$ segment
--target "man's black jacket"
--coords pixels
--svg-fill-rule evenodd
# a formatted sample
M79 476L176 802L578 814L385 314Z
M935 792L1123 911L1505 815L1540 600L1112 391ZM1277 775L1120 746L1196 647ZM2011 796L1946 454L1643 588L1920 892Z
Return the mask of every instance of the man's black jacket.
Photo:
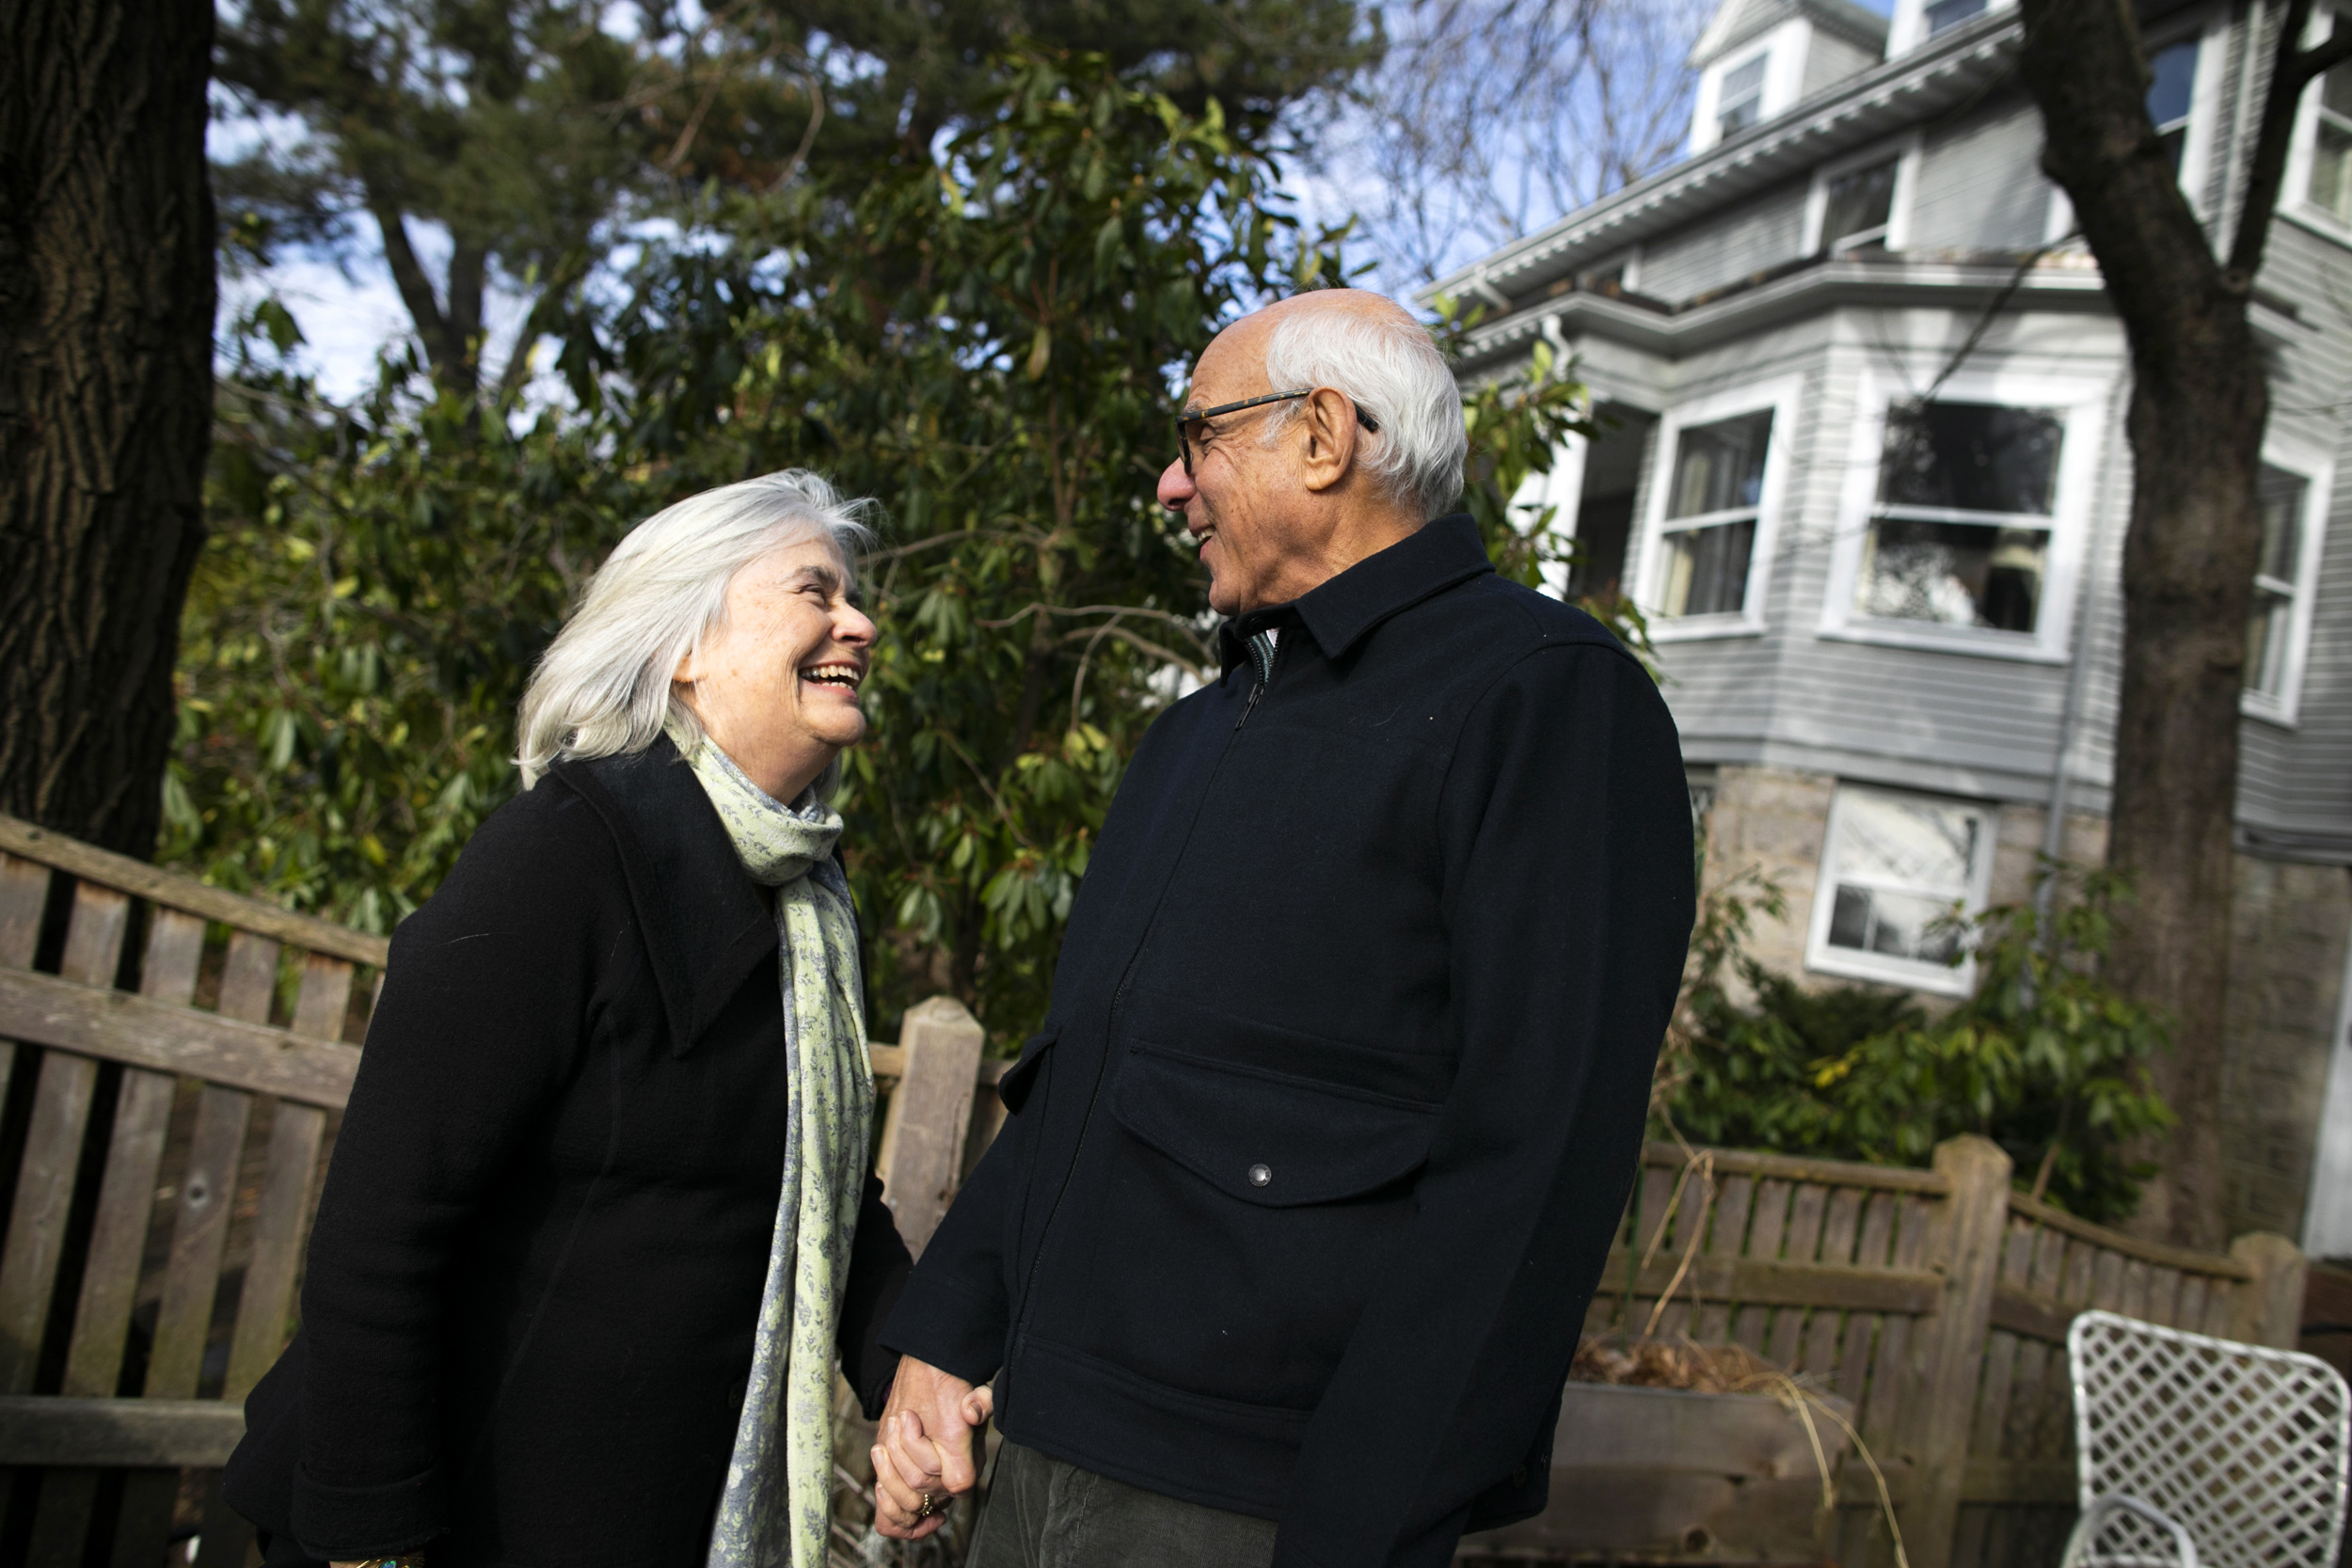
M1228 627L1224 674L1155 722L1130 767L1086 877L1058 961L1050 1017L1001 1089L1014 1115L926 1251L882 1334L884 1344L977 1381L993 1373L1008 1438L1161 1494L1280 1521L1280 1568L1443 1564L1460 1530L1525 1516L1543 1505L1553 1412L1636 1164L1653 1061L1672 1007L1693 914L1692 835L1676 732L1652 679L1595 620L1493 574L1470 518L1451 515L1297 599ZM1270 680L1260 686L1241 638L1270 624L1282 627Z
M746 1389L792 1114L773 911L742 866L706 793L666 738L642 755L564 764L485 822L438 892L398 929L310 1241L300 1336L247 1400L247 1434L229 1463L224 1494L239 1513L321 1559L369 1558L427 1544L435 1568L675 1568L703 1561ZM910 1263L877 1182L866 1183L838 1336L843 1368L869 1409L878 1409L897 1363L871 1339Z

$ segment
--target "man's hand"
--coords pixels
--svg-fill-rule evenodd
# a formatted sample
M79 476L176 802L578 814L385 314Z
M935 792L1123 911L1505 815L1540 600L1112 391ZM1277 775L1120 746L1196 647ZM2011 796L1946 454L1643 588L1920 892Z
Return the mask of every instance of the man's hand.
M910 1356L901 1358L872 1452L875 1476L876 1528L885 1538L921 1540L940 1528L948 1500L972 1489L978 1478L972 1433L993 1412L993 1393Z

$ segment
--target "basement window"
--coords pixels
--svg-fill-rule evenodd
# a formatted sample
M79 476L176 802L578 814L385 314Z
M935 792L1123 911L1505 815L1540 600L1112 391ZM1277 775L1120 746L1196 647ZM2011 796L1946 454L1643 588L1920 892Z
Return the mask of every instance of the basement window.
M1983 909L1994 840L1994 811L1980 803L1842 784L1833 801L1806 961L1815 970L1964 995L1973 984L1972 966L1965 952L1966 920Z

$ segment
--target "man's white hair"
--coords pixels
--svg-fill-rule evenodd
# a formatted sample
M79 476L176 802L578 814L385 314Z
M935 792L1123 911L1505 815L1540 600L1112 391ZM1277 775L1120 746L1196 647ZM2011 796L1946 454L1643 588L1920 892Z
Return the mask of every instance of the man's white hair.
M1452 504L1461 493L1468 444L1459 388L1427 330L1404 313L1310 307L1287 312L1267 337L1264 373L1277 392L1327 386L1348 396L1379 425L1379 431L1362 437L1361 461L1386 493L1425 520ZM1268 442L1300 414L1300 404L1292 402L1267 427Z
M869 502L842 500L824 477L792 468L691 496L646 519L624 538L590 581L579 608L538 661L519 707L517 764L526 791L559 759L587 759L643 752L668 726L693 742L703 738L700 723L673 691L673 673L724 622L727 586L739 570L779 548L820 538L839 556L846 582L872 534L858 518Z

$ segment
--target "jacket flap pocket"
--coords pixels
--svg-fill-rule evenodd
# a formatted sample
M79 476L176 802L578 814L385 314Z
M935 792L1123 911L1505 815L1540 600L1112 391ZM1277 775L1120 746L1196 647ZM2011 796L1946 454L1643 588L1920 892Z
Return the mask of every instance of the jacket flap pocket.
M1050 1028L1025 1040L1020 1058L996 1081L996 1092L1009 1113L1019 1114L1043 1061L1057 1037L1058 1030Z
M1413 1174L1426 1160L1436 1110L1358 1097L1310 1081L1264 1072L1246 1072L1138 1045L1122 1065L1112 1105L1114 1117L1129 1132L1235 1198L1271 1208L1327 1203L1369 1193Z

